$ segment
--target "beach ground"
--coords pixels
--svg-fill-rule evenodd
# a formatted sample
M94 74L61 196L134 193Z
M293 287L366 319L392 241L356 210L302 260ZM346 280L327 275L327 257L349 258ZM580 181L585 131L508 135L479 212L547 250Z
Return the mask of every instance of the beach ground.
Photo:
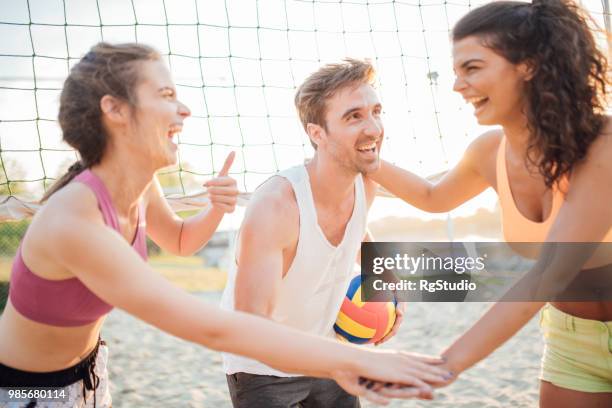
M222 365L221 354L167 335L120 310L114 310L107 318L102 334L109 345L110 353L109 369L114 403L114 407L231 407ZM542 345L536 317L513 338L490 357L462 375L452 386L438 390L434 401L396 400L389 407L444 407L448 408L525 407L537 407L538 393L538 374ZM381 347L431 354L437 354L482 314L491 305L486 303L415 303L409 305L404 323L397 336ZM153 268L179 286L193 292L207 302L218 304L227 275L218 269L206 267L199 257L185 258L156 256L149 259ZM11 258L0 258L0 281L9 280ZM374 407L366 402L362 402L362 407ZM244 339L248 342L248 332Z
M220 353L172 337L116 309L109 316L103 330L103 335L110 348L110 369L114 406L122 407L166 406L171 407L231 407ZM389 407L443 407L452 408L517 407L537 407L538 393L538 371L542 345L536 317L521 332L498 350L492 356L461 376L457 381L447 388L438 390L434 401L396 400ZM409 305L404 323L398 335L382 347L432 354L438 353L483 313L489 305L485 303L416 303ZM217 304L220 299L219 291L197 294L205 301ZM374 407L364 401L362 407ZM248 332L244 339L248 342Z

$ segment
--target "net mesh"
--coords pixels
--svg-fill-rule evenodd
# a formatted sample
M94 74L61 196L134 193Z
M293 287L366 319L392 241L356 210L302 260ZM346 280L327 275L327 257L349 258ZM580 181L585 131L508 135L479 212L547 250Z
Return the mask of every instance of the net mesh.
M455 21L471 8L485 2L425 0L401 1L243 0L11 0L0 4L0 164L0 195L3 201L0 219L7 220L31 214L36 208L28 203L40 198L47 187L77 159L76 153L63 143L56 119L60 89L69 69L95 43L102 40L112 42L142 42L156 47L165 57L173 74L180 99L191 108L192 114L179 138L179 160L175 167L161 171L160 178L166 192L186 201L191 193L197 192L202 181L220 169L227 154L233 149L239 153L230 173L239 180L239 186L245 193L279 170L302 162L313 153L292 105L296 86L323 63L337 61L347 56L372 58L379 72L379 91L384 108L386 136L383 157L423 175L442 172L457 160L469 142L480 130L458 95L452 95L453 70L448 35ZM607 1L585 4L602 28L609 19Z

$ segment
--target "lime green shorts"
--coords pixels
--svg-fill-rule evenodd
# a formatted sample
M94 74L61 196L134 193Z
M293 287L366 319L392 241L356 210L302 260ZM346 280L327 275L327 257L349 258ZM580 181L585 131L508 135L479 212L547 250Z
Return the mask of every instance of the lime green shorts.
M585 392L612 392L612 321L608 322L578 318L560 311L548 303L542 310L540 324L544 336L545 346L541 369L540 378L562 388Z

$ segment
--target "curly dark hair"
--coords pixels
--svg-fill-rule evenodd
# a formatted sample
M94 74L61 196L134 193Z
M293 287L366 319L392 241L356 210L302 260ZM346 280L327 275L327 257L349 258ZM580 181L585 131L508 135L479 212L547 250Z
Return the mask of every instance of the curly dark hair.
M480 37L483 45L490 48L513 64L526 63L533 69L533 77L526 84L526 116L530 135L528 141L526 163L537 167L549 189L565 176L569 176L576 165L587 156L588 149L601 132L606 120L607 90L610 80L606 56L598 49L588 22L590 18L580 7L568 0L533 0L533 3L510 1L493 2L472 10L457 23L452 32L452 40L457 41L473 35Z

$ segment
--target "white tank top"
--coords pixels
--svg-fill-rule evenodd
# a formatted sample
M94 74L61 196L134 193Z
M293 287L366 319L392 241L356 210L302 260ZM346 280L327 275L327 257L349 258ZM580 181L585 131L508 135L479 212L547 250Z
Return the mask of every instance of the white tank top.
M327 239L318 224L308 173L304 165L300 165L283 171L277 174L290 182L294 191L299 211L299 235L296 253L292 263L282 282L278 297L270 318L280 323L312 334L334 338L333 326L353 273L353 269L358 251L366 230L367 208L362 176L358 175L355 182L355 196L353 212L345 230L344 236L339 246L333 246ZM223 352L224 369L227 374L233 374L239 372L286 377L292 375L274 369L254 360ZM221 308L233 310L236 266L234 261L228 275L228 280L222 297ZM245 333L245 341L248 341L248 333Z

